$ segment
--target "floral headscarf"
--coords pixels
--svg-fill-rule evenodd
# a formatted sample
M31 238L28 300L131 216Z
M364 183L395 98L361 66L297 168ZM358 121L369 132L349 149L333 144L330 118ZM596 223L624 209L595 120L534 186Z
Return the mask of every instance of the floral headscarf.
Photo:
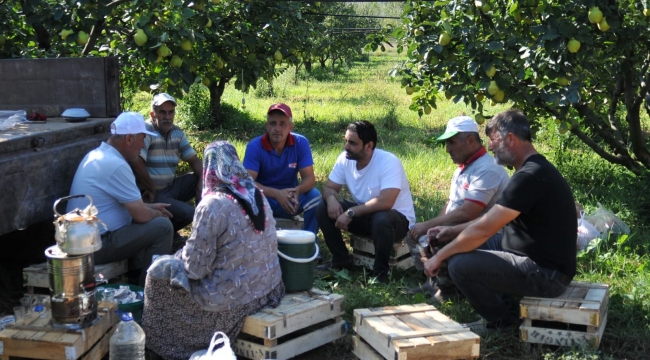
M249 205L254 216L258 215L260 211L257 204L256 197L257 188L253 179L245 169L239 159L236 150L233 145L226 141L217 141L208 145L204 152L203 188L202 196L213 194L226 190Z

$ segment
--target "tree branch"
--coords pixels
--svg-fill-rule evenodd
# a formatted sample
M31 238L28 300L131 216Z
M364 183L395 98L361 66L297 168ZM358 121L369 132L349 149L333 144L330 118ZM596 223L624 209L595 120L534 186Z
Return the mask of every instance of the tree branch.
M614 91L613 91L608 113L608 118L611 128L614 132L614 136L618 142L622 144L625 143L621 134L619 130L620 126L616 118L616 111L619 100L621 95L623 91L624 81L622 76L617 76L616 83Z
M124 3L126 3L130 1L128 0L116 0L106 5L106 9L107 8L111 9L116 7Z
M104 22L104 18L102 18L96 22L93 26L89 35L89 37L88 41L85 45L81 55L83 56L87 56L90 51L94 48L98 38L101 33L103 26L102 26Z
M624 79L625 77L625 104L627 112L626 117L629 126L630 138L632 146L632 150L638 160L648 168L650 165L650 153L646 147L644 135L640 123L640 109L642 102L640 101L636 101L636 85L634 82L633 66L625 66Z

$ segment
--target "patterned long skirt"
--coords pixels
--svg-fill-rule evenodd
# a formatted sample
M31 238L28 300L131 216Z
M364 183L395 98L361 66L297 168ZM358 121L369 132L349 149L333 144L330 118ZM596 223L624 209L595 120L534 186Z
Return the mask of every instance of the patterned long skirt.
M214 312L206 311L200 308L184 288L169 286L169 280L156 279L148 276L146 280L145 291L145 301L142 319L142 326L146 334L146 347L166 360L182 359L187 360L194 352L207 349L215 332L220 331L226 333L230 340L234 342L243 325L246 316L256 313L263 308L278 307L285 292L285 288L282 282L266 296L228 311Z

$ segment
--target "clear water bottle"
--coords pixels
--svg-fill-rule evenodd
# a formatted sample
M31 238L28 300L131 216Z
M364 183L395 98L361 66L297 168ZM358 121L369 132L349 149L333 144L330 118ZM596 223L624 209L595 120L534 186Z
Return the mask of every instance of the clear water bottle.
M121 321L116 330L110 339L110 345L109 360L145 360L145 334L142 328L134 321L131 313L120 313Z

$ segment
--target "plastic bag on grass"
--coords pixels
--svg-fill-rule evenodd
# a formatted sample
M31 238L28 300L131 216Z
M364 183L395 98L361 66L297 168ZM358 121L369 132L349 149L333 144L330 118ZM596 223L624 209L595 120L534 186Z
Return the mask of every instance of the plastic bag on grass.
M580 212L581 217L577 220L578 224L577 233L577 250L584 250L591 241L600 235L601 232L588 221L585 218L585 211Z
M593 214L585 216L585 219L589 222L601 233L609 231L609 232L619 234L630 234L630 228L612 212L604 207L598 202L598 208Z

